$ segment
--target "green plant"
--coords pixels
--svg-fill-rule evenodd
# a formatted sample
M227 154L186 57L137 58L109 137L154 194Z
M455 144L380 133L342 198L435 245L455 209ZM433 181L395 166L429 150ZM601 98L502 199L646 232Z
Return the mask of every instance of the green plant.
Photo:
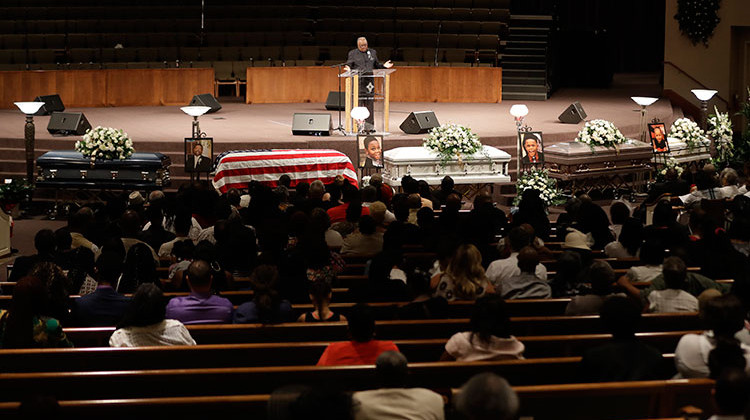
M18 203L27 199L29 195L34 189L33 185L22 179L18 178L14 178L11 182L0 184L0 203L5 204L13 204Z
M747 89L747 96L745 100L736 115L744 117L745 125L742 131L742 134L738 136L736 134L734 141L734 154L731 161L733 166L741 168L745 162L750 161L750 86Z

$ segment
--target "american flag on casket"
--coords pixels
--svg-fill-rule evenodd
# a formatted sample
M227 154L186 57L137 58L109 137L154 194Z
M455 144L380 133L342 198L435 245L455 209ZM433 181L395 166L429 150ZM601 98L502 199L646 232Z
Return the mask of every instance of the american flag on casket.
M230 188L246 188L251 181L257 181L270 186L277 186L279 177L284 174L289 174L292 188L299 182L311 182L318 179L327 184L333 181L337 175L341 175L358 187L357 175L354 167L347 155L339 151L327 149L266 149L264 150L252 150L230 151L220 154L216 159L213 183L215 188L223 194Z

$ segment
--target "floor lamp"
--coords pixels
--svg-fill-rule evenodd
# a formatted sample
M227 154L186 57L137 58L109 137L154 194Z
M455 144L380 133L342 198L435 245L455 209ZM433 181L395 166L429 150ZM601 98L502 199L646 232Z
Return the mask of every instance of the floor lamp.
M524 104L516 104L511 106L510 113L514 118L516 125L518 134L519 133L530 129L525 125L524 120L525 116L529 113L528 107ZM517 178L520 178L521 172L521 158L520 141L516 138L516 143L517 155L516 159L517 163Z
M639 123L640 130L640 141L646 142L646 116L646 108L651 105L658 100L658 98L650 97L643 97L635 96L630 98L640 106L640 125Z
M27 181L30 185L34 183L34 169L35 147L35 126L33 120L34 114L46 103L42 102L16 102L14 103L26 116L26 121L24 133L27 177Z
M707 116L708 102L717 92L716 90L704 89L694 89L690 91L700 100L701 104L701 120L700 127L704 130L706 130L706 122Z

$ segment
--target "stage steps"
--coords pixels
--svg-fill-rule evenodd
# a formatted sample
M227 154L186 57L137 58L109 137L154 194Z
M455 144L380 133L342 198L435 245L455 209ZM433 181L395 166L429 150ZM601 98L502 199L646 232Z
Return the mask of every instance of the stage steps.
M503 100L548 100L549 86L547 78L548 64L549 38L551 28L553 21L551 16L545 15L511 15L510 19L509 34L506 47L502 55L503 79Z

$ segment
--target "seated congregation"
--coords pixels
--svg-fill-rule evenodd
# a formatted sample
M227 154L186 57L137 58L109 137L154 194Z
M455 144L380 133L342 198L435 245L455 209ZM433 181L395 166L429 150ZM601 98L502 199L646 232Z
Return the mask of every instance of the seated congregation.
M175 195L154 191L145 198L138 192L73 210L64 229L39 231L34 239L37 254L17 257L4 287L12 299L0 299L0 348L5 349L85 347L82 327L106 332L111 347L182 346L202 347L212 328L225 328L230 324L269 325L309 324L305 341L315 353L308 366L376 366L378 382L369 381L353 389L292 386L269 392L268 410L279 410L280 419L324 409L333 418L400 418L395 413L411 413L408 418L503 418L515 418L525 397L515 380L522 373L513 361L537 362L541 341L559 336L549 354L566 358L560 376L570 383L668 380L672 378L715 378L718 414L737 414L739 403L726 395L748 386L745 372L750 372L750 334L745 326L750 300L750 197L732 176L733 188L721 188L726 211L719 216L701 205L710 196L687 200L682 197L656 199L649 208L615 200L607 211L585 194L571 197L556 220L552 220L537 190L524 191L518 208L507 214L495 206L489 193L478 193L469 206L447 176L438 190L408 176L402 179L402 192L395 192L376 173L361 190L340 178L328 186L319 181L291 186L289 176L282 176L276 189L253 182L246 193L233 189L221 196L203 181L182 186ZM405 380L412 365L432 362L488 364L485 370L508 375L508 381L490 373L451 379L449 389L464 385L449 405L424 382ZM524 322L569 322L570 328L547 334L523 334ZM396 337L388 325L414 319L413 332ZM661 314L683 316L665 329L655 321ZM563 350L565 340L584 340L575 351ZM234 343L265 343L259 334ZM643 332L671 335L661 343ZM331 343L329 327L341 330L339 339ZM531 377L524 385L553 384ZM701 175L719 182L708 167ZM582 326L593 315L596 328ZM436 320L438 327L425 327L430 320ZM261 366L275 366L272 359Z

